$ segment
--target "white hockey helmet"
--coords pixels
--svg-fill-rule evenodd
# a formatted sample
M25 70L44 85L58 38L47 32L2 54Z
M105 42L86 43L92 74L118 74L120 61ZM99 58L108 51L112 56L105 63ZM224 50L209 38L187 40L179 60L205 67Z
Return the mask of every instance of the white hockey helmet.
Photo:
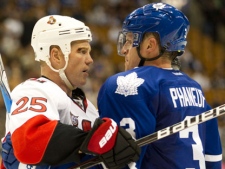
M68 65L69 55L71 51L71 42L73 41L84 40L92 41L92 35L89 28L82 22L71 17L58 15L49 15L51 16L46 16L37 21L33 29L31 40L31 45L33 48L35 55L35 60L38 61L45 61L47 64L53 71L58 72L60 77L71 90L74 88L68 79L64 71ZM53 68L49 60L50 48L51 45L55 45L59 46L62 51L64 55L65 61L65 66L61 69L57 70Z
M40 61L40 60L44 61L48 60L50 47L52 45L58 45L61 49L64 55L68 55L71 51L71 47L70 45L72 41L81 40L87 40L91 41L92 40L92 36L89 27L85 26L86 25L82 22L71 17L66 16L54 15L49 15L51 16L46 16L37 21L33 29L31 40L31 46L33 47L35 54L35 59L36 61Z

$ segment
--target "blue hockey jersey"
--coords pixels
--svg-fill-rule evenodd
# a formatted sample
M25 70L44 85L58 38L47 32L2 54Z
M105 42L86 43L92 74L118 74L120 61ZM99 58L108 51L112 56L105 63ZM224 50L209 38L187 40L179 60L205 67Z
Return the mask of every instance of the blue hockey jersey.
M101 117L109 117L115 120L121 126L131 133L134 138L138 139L179 122L185 119L190 118L211 109L207 103L200 85L185 74L177 70L167 69L163 69L151 66L144 66L127 71L119 73L107 79L101 88L98 97L98 108ZM131 164L126 168L151 169L184 169L188 168L197 169L203 169L207 168L214 169L221 169L222 152L220 139L218 129L217 119L213 119L204 123L191 127L172 135L158 140L146 146L143 146L141 156L137 163Z

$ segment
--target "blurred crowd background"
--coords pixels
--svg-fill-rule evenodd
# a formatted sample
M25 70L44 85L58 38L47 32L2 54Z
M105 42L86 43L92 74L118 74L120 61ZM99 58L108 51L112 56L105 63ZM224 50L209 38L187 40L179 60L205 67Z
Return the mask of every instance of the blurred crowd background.
M180 58L181 62L181 69L202 85L206 97L212 108L225 103L225 0L173 0L120 0L0 0L0 52L2 56L11 90L17 85L28 78L40 76L39 66L34 60L34 55L33 50L30 45L31 34L34 25L38 19L46 15L56 14L67 15L75 18L84 22L88 25L93 33L92 50L92 55L94 62L88 82L83 89L86 93L87 97L96 105L96 98L101 84L111 75L124 70L124 58L117 55L116 42L118 33L121 29L122 22L128 13L140 6L153 2L165 2L175 6L185 13L185 15L189 18L191 27L188 36L188 43L186 51ZM5 123L5 107L1 96L0 98L0 137L4 137ZM222 116L218 118L219 122L220 132L224 148L225 136L225 117ZM225 152L223 158L225 161Z

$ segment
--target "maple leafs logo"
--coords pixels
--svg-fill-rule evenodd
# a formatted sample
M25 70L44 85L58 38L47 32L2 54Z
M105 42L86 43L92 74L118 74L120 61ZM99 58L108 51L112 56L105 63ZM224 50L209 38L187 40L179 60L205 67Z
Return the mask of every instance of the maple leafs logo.
M140 78L137 77L137 73L135 72L132 73L125 76L118 76L117 80L117 84L118 86L115 92L116 93L123 95L126 97L130 95L138 95L138 87L142 84L144 83L144 79Z
M165 6L165 4L161 3L157 3L153 5L153 9L154 7L158 12L158 9L163 9Z

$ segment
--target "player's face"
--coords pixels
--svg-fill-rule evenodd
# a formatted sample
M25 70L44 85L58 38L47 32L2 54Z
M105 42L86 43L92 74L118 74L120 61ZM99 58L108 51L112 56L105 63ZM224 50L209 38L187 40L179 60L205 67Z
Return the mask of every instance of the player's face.
M137 67L140 61L140 57L139 59L137 52L136 47L132 47L131 49L127 50L126 54L125 55L125 70L129 70L134 68Z
M118 51L119 55L124 56L125 58L125 70L129 70L135 68L133 67L137 67L140 61L140 60L137 53L136 47L133 47L134 35L133 33L128 33L124 34L120 34L120 36L118 40Z
M71 53L69 54L69 58L68 65L65 71L67 77L74 87L78 87L83 86L86 82L87 78L89 75L90 66L93 62L93 58L92 60L90 53L91 49L90 43L87 41L84 40L80 41L72 42L71 47Z
M129 70L135 68L133 67L137 67L140 61L140 60L137 53L136 47L133 47L134 35L133 33L127 33L125 38L125 42L121 50L122 54L125 56L125 60L124 67L125 65L125 70Z

